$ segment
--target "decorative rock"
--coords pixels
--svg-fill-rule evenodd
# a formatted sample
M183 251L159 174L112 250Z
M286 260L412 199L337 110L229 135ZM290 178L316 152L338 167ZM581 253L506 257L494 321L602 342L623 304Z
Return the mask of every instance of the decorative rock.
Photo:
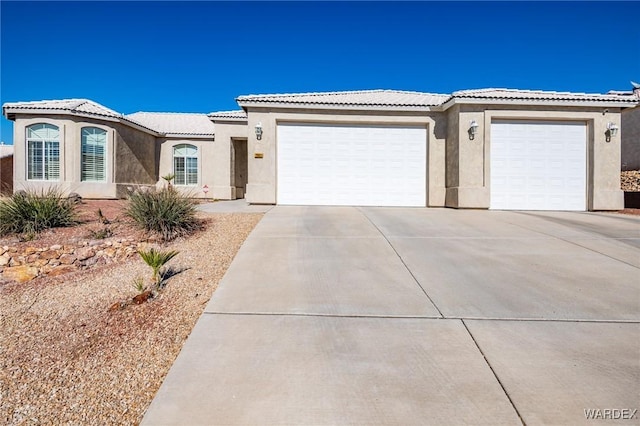
M59 253L57 251L53 250L49 250L41 253L40 256L43 259L56 259L59 257Z
M51 246L50 245L50 250L58 250L62 249L62 245L58 244L56 244Z
M27 247L24 251L24 255L27 256L31 255L38 252L38 249L34 247Z
M71 254L64 254L60 256L59 260L61 264L66 265L70 265L74 263L77 259L77 257Z
M0 266L4 266L9 264L11 259L11 257L7 256L3 254L3 255L0 256Z
M107 248L104 250L104 254L109 257L114 257L116 253L116 249L112 248Z
M45 259L39 259L32 263L32 265L38 267L42 267L48 264L49 260Z
M93 248L89 247L85 247L87 248L82 248L76 251L76 255L77 259L78 260L82 261L92 257L95 256L95 252Z
M70 272L77 270L74 266L70 265L63 265L52 269L47 275L47 276L52 277L58 276Z
M10 267L4 269L3 274L6 279L12 280L16 281L20 283L26 282L34 278L38 275L38 268L26 265Z
M139 305L145 302L151 298L152 296L152 292L148 290L133 297L132 300L135 304Z

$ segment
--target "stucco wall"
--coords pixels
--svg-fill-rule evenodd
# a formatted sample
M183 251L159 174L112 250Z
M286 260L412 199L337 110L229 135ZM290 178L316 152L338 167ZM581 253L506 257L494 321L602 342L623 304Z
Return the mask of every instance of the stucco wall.
M158 155L155 136L117 123L113 126L116 130L115 135L115 182L122 185L129 184L154 185L159 180Z
M451 143L455 145L447 150L451 155L447 157L448 176L452 175L447 182L452 185L447 187L447 206L459 208L490 208L490 183L491 163L489 156L491 136L491 121L497 119L540 120L568 120L585 122L588 130L587 153L588 162L587 171L587 210L615 210L623 208L623 192L619 189L620 139L619 135L606 142L605 131L608 122L620 123L620 109L610 108L606 112L599 108L542 107L461 105L458 115L458 129L455 133L459 142L452 138ZM468 129L471 120L476 120L480 127L474 141L469 140Z
M44 117L28 115L19 115L14 122L14 190L31 189L39 191L53 186L66 193L75 192L86 198L115 198L123 193L124 188L132 186L156 184L157 176L155 136L117 123L104 120L63 115L52 115ZM60 131L60 179L56 181L27 180L26 131L26 127L38 123L47 123L57 126ZM81 182L81 129L86 126L104 129L107 133L107 165L105 182Z
M214 198L227 200L236 198L236 192L235 187L232 183L232 145L234 139L246 139L248 134L248 130L246 122L235 122L215 121L215 142L213 148L212 157L207 160L211 162L207 166L211 168L212 190L210 196Z
M0 194L11 194L13 191L13 162L14 156L12 155L8 155L10 156L0 157Z
M173 158L174 146L182 144L188 144L197 147L198 151L198 183L195 185L174 185L174 187L189 197L198 198L211 198L214 184L214 171L223 160L215 154L215 143L212 138L208 139L184 138L161 138L157 140L160 147L159 170L159 178L155 184L159 187L167 185L166 181L161 177L173 173ZM203 190L204 185L208 185L209 191L206 195Z
M626 109L622 111L621 122L621 170L640 170L640 106L632 109Z
M297 110L250 108L248 112L248 171L249 177L246 196L248 202L258 204L275 204L277 199L277 166L276 162L277 144L277 124L281 122L300 122L328 124L377 124L400 125L424 125L427 130L427 181L425 185L428 206L444 206L445 190L445 151L446 115L442 113L410 112L412 113L376 111L359 112L330 110ZM259 142L255 134L255 127L260 122L264 133ZM256 154L262 154L262 158L256 158Z

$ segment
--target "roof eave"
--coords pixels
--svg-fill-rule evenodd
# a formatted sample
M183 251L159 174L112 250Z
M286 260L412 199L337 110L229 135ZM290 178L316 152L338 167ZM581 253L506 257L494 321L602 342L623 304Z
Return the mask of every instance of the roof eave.
M213 140L215 138L215 134L199 134L179 133L166 133L160 136L170 138L178 138L199 139L209 139Z
M626 108L635 106L638 103L628 101L604 100L574 100L560 99L556 100L546 99L511 99L489 98L459 98L453 97L442 104L440 108L444 111L456 104L467 104L504 105L546 106L560 106L583 107L615 107Z
M153 135L157 137L161 135L161 133L154 131L124 117L113 117L105 115L74 111L48 108L21 108L3 107L3 115L10 120L15 120L15 116L18 114L31 115L64 115L87 118L97 119L122 124Z

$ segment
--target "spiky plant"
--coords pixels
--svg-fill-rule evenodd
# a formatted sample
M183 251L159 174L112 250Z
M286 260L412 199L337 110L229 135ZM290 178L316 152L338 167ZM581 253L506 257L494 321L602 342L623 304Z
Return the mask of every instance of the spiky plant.
M158 191L138 191L130 194L125 212L138 226L146 231L159 234L163 240L170 240L178 236L187 234L199 228L201 223L196 217L196 205L194 201L182 195L177 191L171 188L164 188Z
M178 251L172 250L165 251L157 250L153 247L147 250L138 250L138 253L146 264L152 269L152 281L156 292L159 288L162 280L161 268L179 253Z
M62 195L59 190L53 188L37 192L32 190L17 192L10 197L0 199L0 236L12 233L30 235L49 228L71 226L77 223L76 208L74 203Z

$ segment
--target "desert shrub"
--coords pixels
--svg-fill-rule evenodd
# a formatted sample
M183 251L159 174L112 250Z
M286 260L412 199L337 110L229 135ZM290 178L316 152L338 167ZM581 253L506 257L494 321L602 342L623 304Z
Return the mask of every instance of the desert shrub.
M138 226L146 231L158 233L162 239L166 241L173 239L178 236L187 234L200 227L200 222L196 217L196 203L191 199L181 194L171 186L157 191L138 191L130 193L125 211L127 216L131 217Z
M33 190L18 192L9 197L0 199L0 236L13 233L17 234L32 235L48 228L72 226L77 223L76 210L76 205L55 188L37 192Z

